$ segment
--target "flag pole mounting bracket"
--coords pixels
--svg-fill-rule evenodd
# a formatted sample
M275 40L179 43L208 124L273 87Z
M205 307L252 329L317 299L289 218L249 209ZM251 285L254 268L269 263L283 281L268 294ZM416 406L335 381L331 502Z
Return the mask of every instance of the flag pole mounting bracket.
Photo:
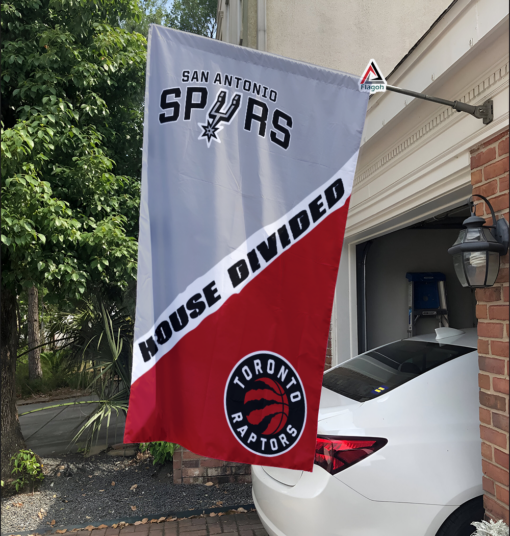
M475 106L464 103L460 101L451 101L404 89L393 86L387 85L386 90L433 102L451 107L458 112L465 112L479 119L482 119L485 125L489 124L494 120L493 107L493 99L486 100L482 105Z

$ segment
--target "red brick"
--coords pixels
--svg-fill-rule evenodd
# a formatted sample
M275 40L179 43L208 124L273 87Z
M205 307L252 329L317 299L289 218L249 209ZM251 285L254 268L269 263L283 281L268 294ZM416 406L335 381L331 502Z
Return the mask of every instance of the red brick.
M502 287L503 293L503 302L504 300L507 304L509 302L510 292L510 287L508 286L504 286L506 287Z
M491 341L491 354L495 356L505 357L509 357L509 341ZM503 375L505 372L487 371L492 372Z
M491 147L483 151L479 152L471 157L471 169L477 168L490 162L496 158L496 147Z
M507 173L507 175L500 178L499 181L499 192L502 193L508 190L509 190L509 176Z
M182 463L182 467L185 468L196 468L200 467L200 460L184 460Z
M509 138L507 138L503 140L498 144L498 156L501 156L509 153Z
M500 176L509 171L509 161L508 157L507 157L488 165L484 169L484 180L487 181L493 178ZM508 201L507 204L508 207Z
M509 282L509 268L507 267L501 267L499 271L496 281L496 283L504 283Z
M505 434L488 427L480 425L480 433L481 439L488 442L505 449L507 448L507 437Z
M500 411L506 411L507 406L505 397L497 395L491 394L481 391L479 394L480 404L483 406Z
M496 521L500 519L504 520L506 524L509 524L509 514L508 505L503 505L485 494L484 499L484 507L487 515L488 514Z
M502 502L507 505L509 504L509 490L497 484L496 485L496 497Z
M477 170L472 172L471 175L471 181L472 185L475 185L481 183L483 179L483 174L481 169L479 169Z
M489 354L489 341L485 339L480 339L479 337L478 342L478 353L481 354Z
M200 466L203 467L213 468L216 467L221 467L225 464L222 460L210 459L205 459L200 462Z
M495 486L494 482L490 479L484 476L482 478L483 486L483 490L493 495L495 495Z
M506 304L504 305L491 305L489 308L489 318L493 320L509 320L509 308Z
M205 469L201 468L183 468L182 471L182 475L184 480L184 477L196 477L203 476L205 473Z
M491 180L490 182L486 182L473 188L473 195L481 195L485 197L489 197L494 195L498 193L498 180Z
M487 443L483 442L482 441L481 449L482 457L490 461L494 460L493 459L492 452L493 447Z
M483 304L481 305L476 305L476 318L481 319L486 319L488 318L487 313L487 305Z
M503 265L507 265L509 264L510 256L510 252L506 251L508 252L503 256L500 256L500 264Z
M182 457L184 461L184 459L191 460L195 460L204 459L205 457L195 454L190 451L186 450L182 451Z
M492 420L493 426L508 433L509 431L509 417L510 416L492 412Z
M488 424L489 426L492 424L491 413L488 409L484 408L478 408L478 412L480 416L480 422L484 424Z
M509 135L507 130L505 130L505 131L493 137L482 144L474 151L473 152L475 153L480 150L484 148L494 144L498 141L506 137Z
M493 378L493 385L494 391L498 392L509 395L509 380L507 377L506 379L500 378Z
M479 289L475 289L475 294L477 302L493 302L501 300L501 287L494 287Z
M483 371L501 375L505 374L505 361L502 359L493 358L481 356L479 358L479 369ZM495 341L492 341L492 346Z
M494 461L498 464L502 466L507 469L509 469L509 454L500 450L496 448L494 448Z
M485 460L482 460L482 469L484 474L489 478L495 481L506 485L509 480L509 475L508 471L497 466Z
M488 338L503 338L503 324L498 323L484 322L480 322L478 325L478 336Z
M485 374L479 373L478 378L478 384L481 389L490 390L490 386L491 384L490 380L490 376Z

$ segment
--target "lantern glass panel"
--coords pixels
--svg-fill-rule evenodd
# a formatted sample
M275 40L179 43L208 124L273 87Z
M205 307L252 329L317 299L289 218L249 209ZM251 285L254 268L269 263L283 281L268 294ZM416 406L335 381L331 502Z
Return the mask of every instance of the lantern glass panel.
M463 256L461 252L457 254L453 255L453 259L454 267L457 277L459 281L463 287L469 287L464 271L463 260Z
M464 242L468 243L473 242L485 241L485 236L484 238L483 231L485 231L481 228L476 228L474 229L468 229L466 230L466 234Z
M466 229L462 229L464 230L461 230L454 244L455 245L463 243L466 233Z
M484 236L486 241L490 243L497 243L497 241L496 239L491 232L491 230L487 228L483 228Z
M483 251L479 251L475 252L464 252L463 256L464 258L464 266L468 281L470 286L475 287L482 287L485 285L485 281L487 266L487 252Z
M488 268L486 286L491 286L495 283L499 270L500 258L500 254L497 252L488 252Z

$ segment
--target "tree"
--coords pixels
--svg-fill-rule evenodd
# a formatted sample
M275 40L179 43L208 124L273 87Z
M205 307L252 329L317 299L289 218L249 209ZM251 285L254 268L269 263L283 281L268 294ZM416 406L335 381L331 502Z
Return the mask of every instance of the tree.
M28 290L28 344L30 349L28 354L29 370L29 379L37 379L42 377L40 338L39 319L39 307L38 290L36 286L31 286Z
M174 0L169 15L166 20L166 25L172 28L204 36L214 38L216 31L216 20L217 0Z
M214 37L216 30L216 20L217 0L174 0L169 11L168 6L170 0L139 0L140 16L135 20L131 19L122 22L122 27L128 30L138 32L147 37L150 23L153 23L196 34L208 37Z
M14 380L20 320L17 314L17 298L27 289L34 286L44 290L46 303L79 303L90 293L118 296L135 279L141 156L144 80L146 40L142 35L119 28L119 20L136 20L138 9L133 0L106 2L95 0L13 0L2 4L1 109L2 131L2 291L0 352L2 393L1 416L1 451L2 479L10 473L10 457L24 445L16 412Z
M149 26L151 24L165 25L169 12L167 6L169 0L139 0L140 15L135 19L130 19L122 22L121 26L129 31L140 33L146 37L148 36Z

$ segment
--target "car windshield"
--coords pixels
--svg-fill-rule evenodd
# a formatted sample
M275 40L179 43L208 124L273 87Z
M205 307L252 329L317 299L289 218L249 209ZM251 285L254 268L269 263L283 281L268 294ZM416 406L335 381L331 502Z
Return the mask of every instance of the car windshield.
M347 361L325 373L323 379L323 387L342 395L360 402L368 401L394 389L434 368L465 354L474 351L474 349L459 346L418 341L402 340L365 353Z

